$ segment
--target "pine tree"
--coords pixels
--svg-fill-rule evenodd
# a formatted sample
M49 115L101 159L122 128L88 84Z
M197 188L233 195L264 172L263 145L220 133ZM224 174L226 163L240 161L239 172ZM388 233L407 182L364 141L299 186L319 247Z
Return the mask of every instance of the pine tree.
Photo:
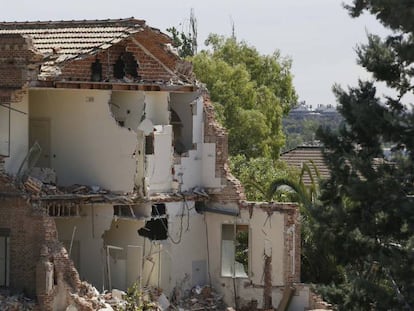
M375 35L368 35L368 43L357 48L358 63L372 73L374 81L364 82L360 81L358 86L344 90L338 86L333 87L338 101L338 110L345 119L338 132L333 133L327 129L319 131L318 135L324 144L326 161L331 171L331 178L322 185L321 192L322 207L317 208L314 216L318 223L315 233L323 243L329 243L330 250L343 271L342 281L328 288L326 297L338 304L340 310L413 310L414 304L414 114L407 102L412 102L414 67L414 0L354 0L352 5L346 6L352 17L357 17L366 11L374 15L383 25L391 30L390 35L383 39ZM394 96L378 96L375 85L381 81L396 92Z

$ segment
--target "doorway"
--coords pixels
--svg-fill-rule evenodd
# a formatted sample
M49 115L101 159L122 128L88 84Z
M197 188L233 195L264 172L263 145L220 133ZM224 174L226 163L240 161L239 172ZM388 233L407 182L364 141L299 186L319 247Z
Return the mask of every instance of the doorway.
M30 166L33 166L45 168L50 168L51 163L50 162L50 119L40 118L31 118L29 121L29 146L33 146L33 144L37 141L41 148L41 152L39 157L36 163L29 163Z

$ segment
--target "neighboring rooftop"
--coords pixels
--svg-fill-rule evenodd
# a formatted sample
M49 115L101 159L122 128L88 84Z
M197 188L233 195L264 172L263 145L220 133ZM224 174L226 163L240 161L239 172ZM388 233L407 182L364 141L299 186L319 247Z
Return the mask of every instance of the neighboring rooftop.
M307 164L311 171L316 181L317 178L317 173L319 174L321 179L325 179L329 178L330 174L329 170L327 166L323 157L322 150L322 146L299 146L281 154L280 159L285 161L289 166L295 167L302 170L303 164ZM311 185L311 180L309 176L305 172L303 179L304 185ZM315 172L312 163L314 164L318 172Z

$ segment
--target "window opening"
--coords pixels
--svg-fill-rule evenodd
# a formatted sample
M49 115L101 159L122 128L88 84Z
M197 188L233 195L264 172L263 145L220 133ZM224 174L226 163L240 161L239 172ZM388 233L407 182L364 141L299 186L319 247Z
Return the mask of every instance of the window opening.
M138 69L139 67L137 62L134 56L131 52L126 52L125 54L124 52L123 58L125 65L125 74L130 76L134 78L138 78Z
M152 218L146 222L145 226L137 231L140 236L149 238L151 240L166 240L168 237L168 221L166 213L166 207L164 203L158 203L152 205L152 213L151 211Z
M10 258L9 253L10 255L10 230L8 229L0 229L0 287L8 287L9 285L9 276Z
M182 129L183 125L181 120L178 115L174 110L171 110L171 124L173 127L173 140L174 150L177 154L181 155L183 153L187 151L184 145L182 135Z
M102 65L99 60L100 59L96 59L94 63L91 64L91 80L95 82L97 82L102 81Z
M222 241L221 246L222 250L221 257L221 274L225 277L240 277L238 278L248 277L249 255L249 229L247 225L223 224L222 227Z
M147 136L145 136L145 154L148 155L154 154L154 136L155 135L151 134Z
M118 79L123 79L123 78L125 75L124 69L125 67L124 60L123 62L122 57L121 54L115 63L114 66L114 77Z
M138 72L139 66L134 56L131 52L125 52L120 55L114 65L114 77L118 79L122 79L125 77L135 79L139 78Z
M131 206L129 205L115 205L113 206L114 210L114 215L120 217L130 217L135 218L135 215Z

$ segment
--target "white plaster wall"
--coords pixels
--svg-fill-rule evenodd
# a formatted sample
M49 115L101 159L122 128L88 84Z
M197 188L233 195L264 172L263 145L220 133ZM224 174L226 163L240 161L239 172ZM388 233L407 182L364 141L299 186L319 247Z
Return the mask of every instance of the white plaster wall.
M203 143L203 152L202 159L203 157L202 168L202 180L203 186L210 188L219 188L221 185L221 179L216 177L216 144L210 143Z
M216 214L210 213L206 213L206 219L208 226L208 235L210 254L210 269L212 277L213 285L216 289L224 295L225 302L234 306L234 286L232 277L221 277L221 228L222 224L248 224L250 229L249 242L249 278L239 278L235 279L235 283L237 295L247 302L253 299L257 299L260 307L262 303L263 289L244 285L248 284L263 285L264 251L271 249L272 253L272 282L273 286L283 285L283 270L284 266L283 262L284 244L284 215L275 211L267 220L268 214L260 209L254 209L253 214L250 220L248 210L242 210L239 217ZM273 302L276 306L281 295L275 290L273 293Z
M111 98L111 110L115 117L117 121L124 121L124 126L129 129L136 132L142 118L144 110L144 104L145 96L144 92L138 91L112 91Z
M28 130L29 96L28 92L24 92L20 102L12 103L10 108L13 108L26 113L26 115L16 111L11 110L10 123L10 157L5 159L5 166L6 172L10 174L15 175L28 152L29 148L28 143ZM8 137L8 133L4 136ZM8 132L8 126L7 129Z
M80 263L79 272L82 280L86 280L95 286L97 289L102 290L103 284L103 275L105 267L105 254L103 251L103 240L102 236L106 230L110 228L113 216L113 209L112 205L106 204L96 204L92 205L82 205L81 212L82 217L75 217L55 218L55 222L57 227L59 240L64 241L71 241L74 228L76 226L74 240L79 242L80 248Z
M174 179L180 183L180 187L181 191L188 191L197 186L202 188L202 172L201 168L203 163L201 158L199 155L199 150L202 147L199 145L197 150L190 150L187 155L189 156L181 157L181 163L175 166L175 174Z
M170 113L168 108L169 100L169 92L145 92L145 102L146 106L145 107L146 118L148 118L152 121L154 125L166 125L170 123Z
M204 143L203 135L204 131L203 110L203 100L201 96L192 102L194 114L192 123L193 125L192 131L193 143L197 148L189 151L187 156L182 156L180 164L175 165L175 174L174 179L178 181L181 185L181 191L188 191L195 187L217 188L221 186L221 179L215 177L216 145L211 143Z
M168 216L168 222L169 234L171 238L161 242L162 254L161 258L162 262L161 283L163 289L168 295L178 283L183 286L182 290L191 288L194 285L206 285L204 284L192 284L192 270L193 262L200 261L205 261L207 266L207 252L204 216L195 212L193 200L188 202L176 202L166 203L166 208ZM208 281L208 274L205 276ZM183 282L184 278L188 281Z
M145 225L145 220L138 220L122 218L115 218L103 236L104 244L122 248L123 250L110 250L111 265L112 287L125 290L135 282L141 282L142 262L143 240L144 238L138 235L137 231ZM139 246L137 251L132 251L127 246Z
M163 126L157 125L154 132L154 154L146 156L147 160L146 175L150 182L150 193L161 192L167 192L171 191L173 157L172 138L172 125L167 125Z
M136 161L134 154L137 144L137 134L124 128L119 127L111 114L109 103L111 92L98 90L30 90L30 117L41 118L51 118L51 165L57 172L58 184L63 185L79 184L96 185L112 190L121 191L132 191L134 186L134 177L136 170Z

